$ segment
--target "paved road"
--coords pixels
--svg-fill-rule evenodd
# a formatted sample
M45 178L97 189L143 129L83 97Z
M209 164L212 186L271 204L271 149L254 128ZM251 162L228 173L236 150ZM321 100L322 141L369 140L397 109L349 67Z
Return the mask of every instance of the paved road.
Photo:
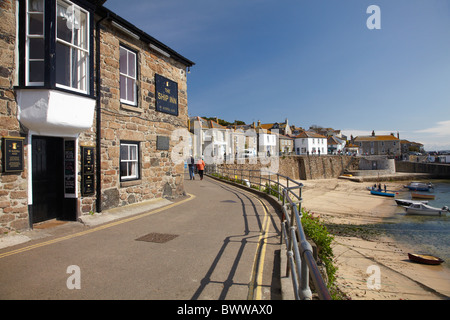
M279 218L270 204L246 191L206 177L203 181L185 179L185 187L191 198L177 200L173 204L128 218L92 227L88 227L76 222L53 228L50 236L0 250L0 299L210 299L214 300L229 299L243 300L250 299L280 299L278 260L280 244ZM149 241L168 240L162 243L135 240L151 233L157 234Z

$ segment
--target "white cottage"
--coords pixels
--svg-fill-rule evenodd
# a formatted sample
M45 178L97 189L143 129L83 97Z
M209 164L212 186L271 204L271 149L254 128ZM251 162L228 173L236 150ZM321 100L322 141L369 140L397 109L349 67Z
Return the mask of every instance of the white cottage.
M313 155L327 155L327 138L324 136L311 131L304 131L295 137L295 151L296 155L304 155L308 154Z

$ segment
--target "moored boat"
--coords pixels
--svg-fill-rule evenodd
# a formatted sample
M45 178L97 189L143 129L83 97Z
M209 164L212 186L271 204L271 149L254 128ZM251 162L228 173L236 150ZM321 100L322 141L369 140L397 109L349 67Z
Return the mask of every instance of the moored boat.
M372 195L376 195L390 197L395 197L395 194L393 193L384 192L375 190L370 190L370 192Z
M414 203L421 203L426 204L429 202L426 200L421 200L423 201L416 200L418 201L403 199L395 199L395 201L397 204L398 205L404 206L408 206Z
M444 213L448 212L449 210L447 206L444 206L442 209L433 207L426 204L420 203L414 203L408 206L404 206L405 209L407 214L422 215L441 215Z
M421 199L426 199L433 200L435 199L435 195L431 194L424 194L416 193L412 192L411 195L412 198Z
M437 265L438 265L444 262L441 258L430 255L408 253L408 256L410 260L416 262L424 264Z
M409 189L411 191L429 191L434 186L430 183L426 184L427 183L413 182L412 182L408 185L404 185L404 187Z

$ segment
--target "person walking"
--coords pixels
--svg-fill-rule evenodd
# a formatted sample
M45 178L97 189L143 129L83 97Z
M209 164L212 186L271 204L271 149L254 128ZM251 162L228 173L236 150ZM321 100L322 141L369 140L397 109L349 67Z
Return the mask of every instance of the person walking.
M195 161L193 157L191 156L189 160L189 165L188 163L189 168L189 172L190 180L195 180L195 175L194 171Z
M202 159L199 159L197 163L197 167L200 178L200 180L203 180L203 173L205 166L205 162L203 161L203 157Z

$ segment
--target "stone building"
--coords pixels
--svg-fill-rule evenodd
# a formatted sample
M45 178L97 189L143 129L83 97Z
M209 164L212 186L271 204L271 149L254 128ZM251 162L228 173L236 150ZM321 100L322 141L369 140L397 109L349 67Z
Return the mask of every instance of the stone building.
M352 143L358 146L360 150L360 155L382 155L393 156L397 157L401 155L401 148L400 139L393 134L387 135L376 135L374 130L370 136L359 136L353 139Z
M75 220L81 215L161 197L176 197L184 193L182 157L172 156L175 145L187 139L187 70L195 64L103 6L104 1L68 0L13 0L0 2L0 122L2 171L0 175L0 231L4 232L32 227L36 223L52 219Z

